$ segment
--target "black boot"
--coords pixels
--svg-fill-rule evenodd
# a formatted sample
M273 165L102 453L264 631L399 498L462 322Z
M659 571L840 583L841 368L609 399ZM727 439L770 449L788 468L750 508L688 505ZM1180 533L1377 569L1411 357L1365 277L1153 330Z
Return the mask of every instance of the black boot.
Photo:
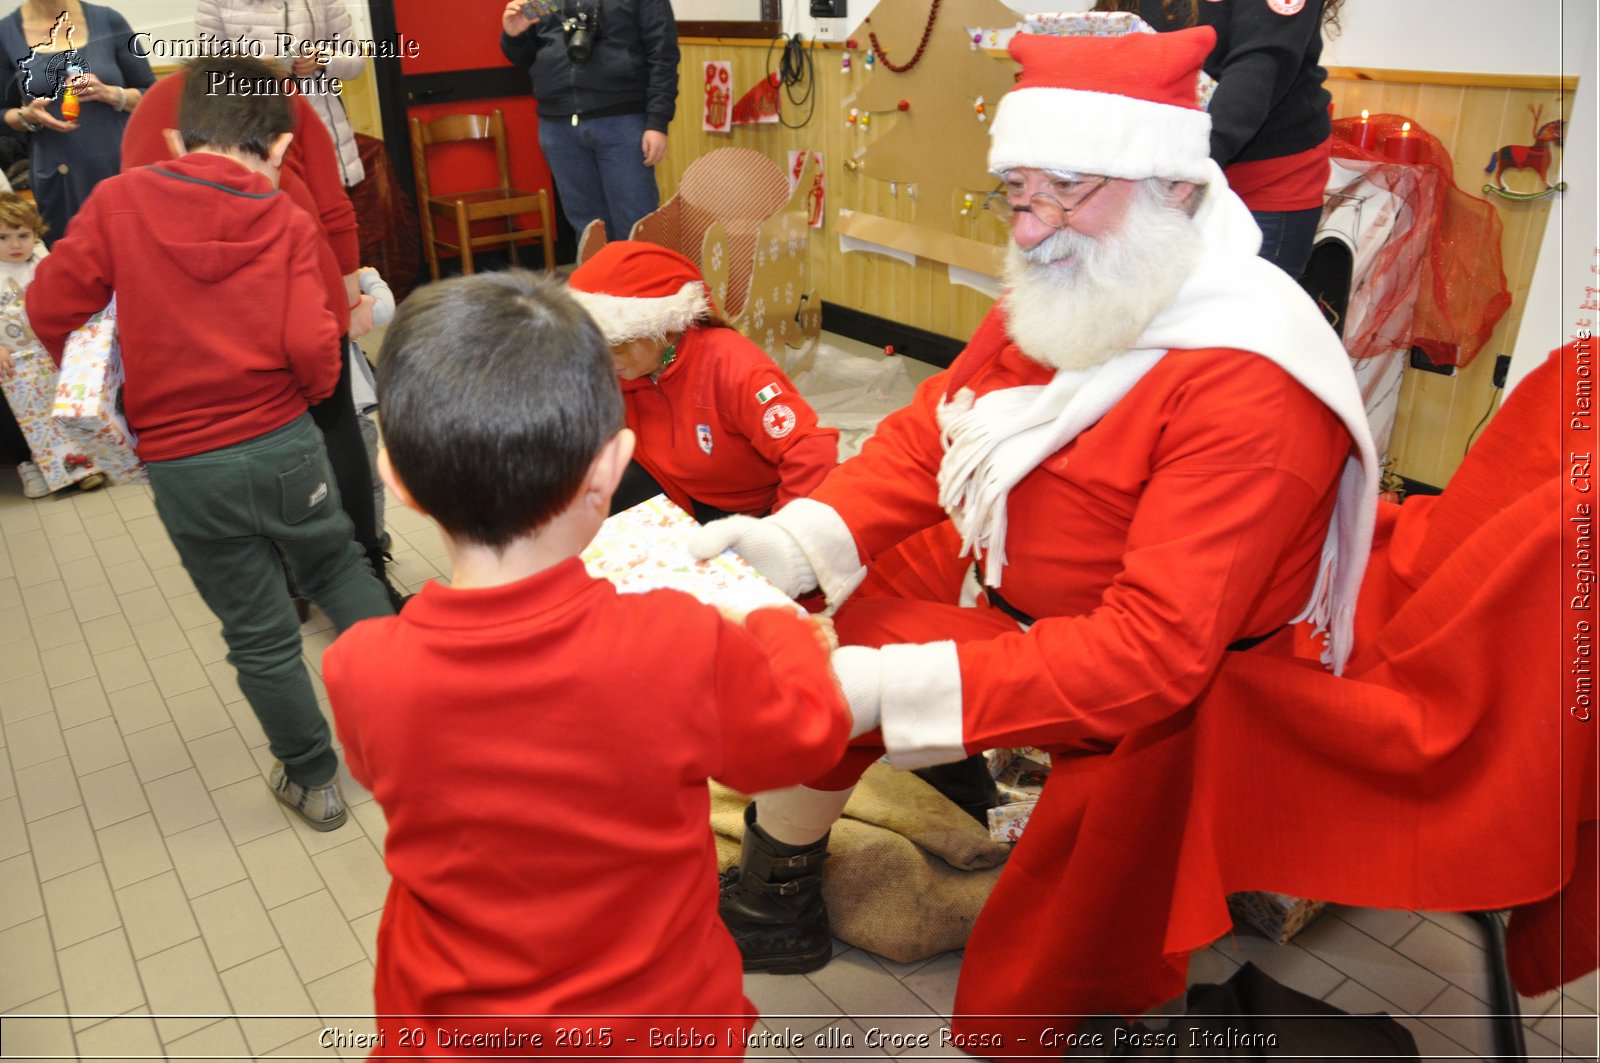
M821 866L827 857L827 836L808 847L787 846L771 838L755 823L755 803L745 808L745 829L739 866L728 870L721 877L719 913L742 953L745 971L790 974L806 973L824 966L832 956L832 940L827 911L822 898Z
M998 789L982 754L974 754L960 761L918 769L913 772L988 829L987 811L1001 804Z

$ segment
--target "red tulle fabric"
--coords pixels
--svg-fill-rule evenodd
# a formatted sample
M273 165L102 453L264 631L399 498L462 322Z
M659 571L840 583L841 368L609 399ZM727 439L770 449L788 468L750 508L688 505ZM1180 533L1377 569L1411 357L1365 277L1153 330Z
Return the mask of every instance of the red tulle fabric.
M1398 163L1386 153L1386 141L1399 137L1405 116L1379 113L1366 119L1371 133L1367 150L1355 144L1360 118L1334 120L1332 154L1336 162L1356 170L1366 166L1366 179L1394 193L1406 202L1417 222L1409 233L1381 249L1373 272L1376 305L1355 334L1345 334L1346 347L1354 357L1364 357L1399 348L1419 346L1435 364L1465 366L1480 352L1511 302L1502 263L1502 224L1493 205L1456 187L1451 158L1439 140L1413 121L1409 135L1418 145L1416 163ZM1402 310L1412 289L1418 291L1413 315Z

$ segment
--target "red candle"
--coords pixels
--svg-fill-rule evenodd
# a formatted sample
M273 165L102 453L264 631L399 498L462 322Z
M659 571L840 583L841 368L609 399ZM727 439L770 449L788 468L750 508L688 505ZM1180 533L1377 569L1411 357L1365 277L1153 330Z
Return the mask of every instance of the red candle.
M1397 162L1414 164L1420 161L1421 153L1421 139L1412 134L1410 122L1404 122L1399 132L1383 141L1383 152L1389 158Z
M1363 109L1359 121L1351 125L1348 132L1349 141L1355 146L1370 151L1375 149L1376 129L1369 119L1369 113L1368 109Z

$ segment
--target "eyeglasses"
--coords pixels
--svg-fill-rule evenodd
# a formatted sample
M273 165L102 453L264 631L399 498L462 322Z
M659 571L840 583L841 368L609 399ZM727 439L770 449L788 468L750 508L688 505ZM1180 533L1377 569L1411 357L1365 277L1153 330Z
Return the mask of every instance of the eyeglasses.
M1013 203L1013 191L1003 188L992 192L985 198L984 207L992 216L1010 226L1018 213L1030 212L1048 227L1058 230L1064 227L1071 214L1080 209L1096 194L1110 182L1110 177L1102 176L1058 183L1058 187L1066 189L1070 205L1045 192L1034 193L1025 203Z

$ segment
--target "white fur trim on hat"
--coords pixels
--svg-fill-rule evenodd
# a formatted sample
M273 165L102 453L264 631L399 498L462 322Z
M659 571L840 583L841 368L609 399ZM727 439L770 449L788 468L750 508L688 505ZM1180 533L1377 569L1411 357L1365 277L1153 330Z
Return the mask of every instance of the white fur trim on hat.
M1038 87L1012 90L1001 99L992 125L988 169L997 175L1016 168L1031 168L1138 180L1151 177L1204 183L1209 173L1211 121L1205 112L1113 94L1073 89Z
M697 321L710 318L712 305L705 283L690 280L673 295L652 298L619 296L570 288L570 294L593 318L608 344L615 346L637 339L649 338L658 340L686 330Z

